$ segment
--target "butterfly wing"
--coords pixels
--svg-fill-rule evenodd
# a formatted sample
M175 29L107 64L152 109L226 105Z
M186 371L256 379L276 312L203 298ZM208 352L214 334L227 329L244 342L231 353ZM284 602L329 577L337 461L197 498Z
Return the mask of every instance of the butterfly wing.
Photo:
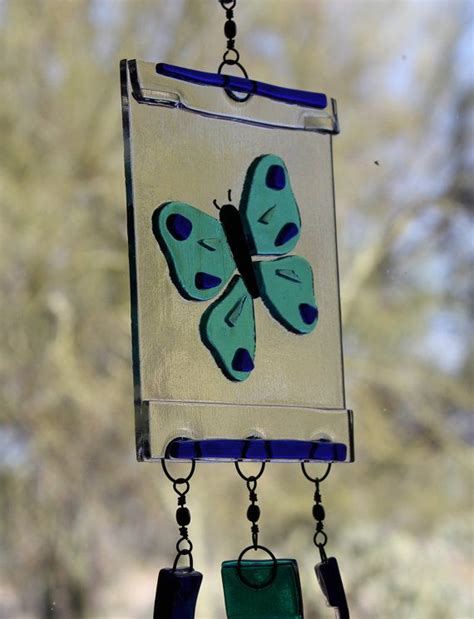
M217 364L223 372L225 376L234 381L242 381L248 378L254 367L256 343L254 308L252 298L240 276L235 276L221 297L213 303L203 314L200 325L201 338L213 356Z
M218 294L226 284L236 266L233 258L221 223L216 219L185 203L179 202L169 202L157 208L152 215L153 232L166 258L172 280L184 298L200 301L209 300Z
M274 318L290 331L299 334L305 334L310 332L315 328L318 318L318 310L315 298L312 269L308 261L298 256L290 256L268 261L261 261L254 263L257 280L262 300Z
M248 170L240 204L240 211L246 236L251 247L252 253L256 255L282 255L291 251L295 246L300 236L301 222L298 206L291 187L288 172L282 159L274 155L263 155L254 160Z

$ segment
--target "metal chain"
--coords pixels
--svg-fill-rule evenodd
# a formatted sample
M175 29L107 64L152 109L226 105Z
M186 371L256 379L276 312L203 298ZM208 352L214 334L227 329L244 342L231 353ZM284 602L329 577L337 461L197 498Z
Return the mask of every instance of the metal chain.
M245 476L241 470L238 462L235 462L236 469L240 477L246 481L247 488L249 492L249 498L250 504L247 510L247 519L252 523L251 527L252 547L256 550L259 546L258 541L259 531L259 527L257 523L260 517L260 509L257 504L258 498L256 492L257 482L263 473L265 468L265 462L262 462L260 470L257 475Z
M248 74L244 67L240 62L240 54L235 45L235 41L237 33L237 26L234 20L234 9L236 6L237 0L217 0L225 11L226 17L226 21L224 25L224 33L227 40L226 49L223 55L223 59L218 68L218 73L220 74L226 65L235 66L240 69L246 79L248 79Z
M261 467L259 471L256 475L247 476L241 471L239 461L235 461L235 466L239 475L246 483L249 494L250 505L247 510L247 517L251 523L251 528L252 544L244 548L239 555L237 562L237 572L240 579L246 586L256 590L260 590L272 584L276 577L277 573L278 563L276 558L272 551L258 542L259 532L259 528L257 523L260 517L260 507L256 504L258 500L256 492L257 482L264 472L265 466L265 462L261 462ZM242 568L243 559L248 551L263 551L269 556L272 563L271 571L268 578L262 582L257 583L249 581L245 576L244 570Z
M310 481L315 484L314 501L315 503L312 509L312 515L316 522L316 530L313 539L313 543L318 549L320 556L322 562L327 562L327 557L325 547L329 538L324 530L325 511L320 491L320 485L329 475L331 468L331 464L328 464L326 471L322 477L312 477L308 474L304 461L301 465L304 476Z
M189 570L193 571L193 557L192 555L193 545L189 537L188 526L191 520L191 515L189 510L186 506L186 495L190 489L190 481L195 471L195 461L192 461L191 470L189 474L185 477L173 478L167 469L165 460L161 460L163 470L166 476L172 483L173 489L178 496L177 502L178 506L176 513L176 519L178 526L179 534L181 535L176 544L176 549L177 553L173 565L173 571L176 571L179 560L182 556L188 556L189 560Z

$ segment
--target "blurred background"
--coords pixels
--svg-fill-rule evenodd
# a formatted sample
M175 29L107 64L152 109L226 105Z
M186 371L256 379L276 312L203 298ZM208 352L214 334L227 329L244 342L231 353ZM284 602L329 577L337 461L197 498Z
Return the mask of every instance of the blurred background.
M138 619L151 617L158 570L172 563L177 536L174 515L177 500L159 465L135 463L130 344L129 295L122 138L118 63L121 58L140 58L214 71L224 50L224 12L216 0L3 0L0 4L1 75L0 224L0 618ZM237 2L238 46L251 77L272 83L328 93L337 99L342 129L334 144L348 404L356 411L356 464L335 466L323 490L330 553L339 558L354 619L467 619L473 617L473 440L469 317L470 269L474 255L470 208L473 203L473 78L474 4L462 1L322 0L241 0ZM232 465L199 466L189 495L196 566L204 575L196 619L224 619L220 561L234 558L248 541L247 494ZM295 465L270 465L259 487L262 538L278 555L298 558L307 619L333 618L333 610L326 608L312 569L318 558L312 543L312 488Z

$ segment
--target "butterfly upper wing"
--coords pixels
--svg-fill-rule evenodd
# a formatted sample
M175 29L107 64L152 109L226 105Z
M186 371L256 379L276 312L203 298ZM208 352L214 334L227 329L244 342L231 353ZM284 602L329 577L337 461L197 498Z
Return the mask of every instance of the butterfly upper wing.
M300 236L301 222L299 211L290 183L288 172L282 159L274 155L263 155L254 160L248 170L240 204L240 212L248 242L250 243L252 253L258 255L282 255L291 251L295 246Z
M222 225L218 220L183 202L171 202L163 204L155 210L152 217L153 232L166 258L172 280L180 292L186 298L201 301L210 300L223 289L236 266L229 247Z
M310 332L315 328L318 318L318 310L315 298L312 268L307 260L298 256L289 256L273 260L255 262L255 271L262 299L272 316L286 328L291 331L298 334L305 334Z
M235 276L221 297L210 305L208 309L203 314L200 325L201 338L212 354L217 364L226 376L235 381L242 381L248 378L254 367L256 343L254 308L252 298L240 276Z

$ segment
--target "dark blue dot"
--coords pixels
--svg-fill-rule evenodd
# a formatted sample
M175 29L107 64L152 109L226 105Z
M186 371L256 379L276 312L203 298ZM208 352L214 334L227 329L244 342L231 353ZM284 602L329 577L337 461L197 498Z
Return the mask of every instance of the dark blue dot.
M280 230L276 238L275 243L276 246L281 246L285 244L299 233L299 229L297 225L293 223L286 223Z
M232 368L236 371L247 372L251 372L254 368L254 364L251 356L248 350L244 348L239 348L236 352L233 359L232 364Z
M270 166L267 172L266 179L266 185L270 188L278 191L283 189L286 185L286 181L284 168L280 165L275 164Z
M202 272L197 272L195 278L195 282L196 288L203 290L211 289L216 287L220 285L222 281L222 279L218 277L208 273Z
M185 240L190 236L192 229L192 223L189 219L182 215L176 213L168 216L166 223L168 229L171 235L177 240L181 241Z
M310 325L314 323L317 319L319 314L318 310L315 306L305 303L301 303L299 307L300 314L302 319L305 324Z

